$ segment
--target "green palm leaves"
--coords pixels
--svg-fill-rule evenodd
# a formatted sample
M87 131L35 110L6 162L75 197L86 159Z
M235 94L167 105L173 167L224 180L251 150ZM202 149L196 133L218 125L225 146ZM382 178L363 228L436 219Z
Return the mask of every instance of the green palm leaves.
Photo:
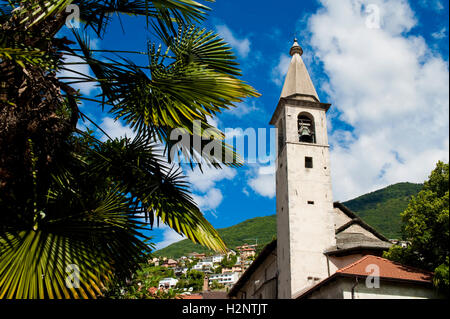
M138 209L142 217L148 218L152 226L156 218L168 225L180 234L184 234L188 238L205 246L220 251L225 251L226 247L216 230L210 225L196 205L190 195L189 186L180 169L174 169L162 158L156 145L141 135L132 140L127 139L110 141L98 145L91 154L92 170L97 174L107 174L109 181L118 187L122 188L124 193L129 194L131 200Z
M203 19L208 7L191 0L117 1L64 0L0 1L0 64L2 71L0 98L0 124L9 123L7 128L0 127L0 263L0 298L97 298L110 285L125 280L144 262L152 247L146 234L155 223L164 223L193 241L217 251L223 251L227 249L217 232L206 219L192 198L189 184L180 167L174 161L181 158L191 165L239 166L243 163L231 146L224 142L224 134L208 123L208 119L248 97L259 96L253 88L238 78L241 74L230 47L214 33L191 25ZM148 43L146 52L103 50L91 51L86 30L73 30L76 43L55 37L69 15L68 5L76 5L83 28L91 28L99 37L105 32L113 14L142 15L157 37ZM89 119L78 107L79 100L94 102L131 127L137 135L134 139L97 140L90 131L82 132L75 127L78 118ZM66 56L72 56L88 65L94 76L76 71L66 78L55 76L55 71L71 69ZM96 82L102 92L95 98L84 96L72 88L73 83ZM128 54L148 55L148 65L136 65ZM18 164L6 151L8 145L18 145L15 152L25 159ZM183 134L182 143L176 138Z
M116 117L125 120L129 126L140 132L144 132L150 136L156 136L162 142L172 147L173 141L169 139L173 129L180 129L193 137L193 121L200 121L198 134L202 139L217 145L222 152L218 156L202 153L202 149L196 148L190 142L190 146L180 145L180 151L189 159L198 162L202 156L208 164L218 166L224 162L225 155L233 151L223 141L225 135L207 124L207 119L247 97L258 96L254 89L236 77L239 73L229 46L214 33L193 27L185 29L180 27L178 34L172 34L161 24L157 30L167 47L165 51L150 42L148 47L149 64L145 67L133 65L129 60L104 62L93 58L86 38L77 33L75 35L83 53L83 59L88 63L95 74L102 89L102 101L113 107L111 111ZM233 166L241 165L239 158L234 152L226 164Z
M32 223L27 223L31 219L23 218L17 220L3 216L2 231L0 239L0 298L94 298L101 294L111 281L129 276L139 263L145 261L145 254L151 248L142 240L146 237L141 233L147 225L140 216L140 212L126 195L124 189L111 183L109 176L96 172L95 166L99 166L92 158L93 149L86 144L91 138L77 138L70 141L65 150L64 165L59 165L51 176L51 183L46 194L38 197L28 213L33 215ZM6 214L12 217L13 211L10 207ZM4 209L5 203L0 202ZM40 191L38 186L36 192Z
M206 12L210 9L197 1L187 0L117 0L103 0L99 1L93 0L74 0L71 2L80 8L80 17L86 26L91 27L99 36L103 34L113 14L124 14L134 16L145 16L147 19L147 23L156 20L172 28L174 24L189 24L203 20Z

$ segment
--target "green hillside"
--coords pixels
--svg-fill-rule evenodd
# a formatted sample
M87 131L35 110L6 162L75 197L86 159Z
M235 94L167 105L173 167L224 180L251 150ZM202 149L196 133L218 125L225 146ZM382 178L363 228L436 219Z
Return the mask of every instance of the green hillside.
M272 216L258 217L250 219L230 227L218 229L220 235L229 248L233 249L237 246L244 244L244 243L253 244L257 241L261 248L276 236L276 215L270 215ZM156 255L177 258L185 255L190 252L196 252L200 253L205 252L210 252L209 250L198 244L194 244L191 240L186 239L155 252Z
M353 211L366 222L388 238L401 238L401 220L400 213L405 210L412 196L417 194L421 189L424 184L402 183L398 183L376 191L363 195L359 197L343 203L346 206Z
M422 184L402 183L398 183L376 191L342 203L353 211L369 224L388 238L400 238L401 221L400 214L407 206L409 199L420 191ZM234 248L245 243L252 244L257 240L261 248L276 236L276 215L269 216L253 218L233 226L217 230L229 248ZM155 252L156 255L177 258L190 252L210 252L209 250L186 239Z

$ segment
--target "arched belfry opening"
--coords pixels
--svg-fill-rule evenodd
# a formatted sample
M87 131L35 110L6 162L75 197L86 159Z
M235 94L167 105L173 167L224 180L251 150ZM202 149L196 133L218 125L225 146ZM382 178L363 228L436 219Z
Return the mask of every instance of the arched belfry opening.
M314 120L312 116L310 114L306 113L300 113L298 116L298 132L299 142L308 143L316 143L315 131Z

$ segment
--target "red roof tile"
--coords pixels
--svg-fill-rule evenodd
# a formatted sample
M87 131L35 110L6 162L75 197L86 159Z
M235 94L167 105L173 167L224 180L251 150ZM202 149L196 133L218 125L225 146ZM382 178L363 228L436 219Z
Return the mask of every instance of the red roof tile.
M364 276L373 275L373 268L369 267L371 265L375 265L379 267L379 274L380 278L393 279L406 280L424 282L431 282L433 274L422 270L407 266L379 257L371 255L368 255L351 264L338 270L337 273Z
M433 273L407 266L379 257L371 255L366 255L366 256L349 265L338 270L331 276L326 278L313 286L294 294L293 298L296 299L304 298L327 283L339 276L366 276L370 275L374 276L373 267L368 266L375 265L379 267L379 277L388 280L410 281L430 284L432 281Z
M191 295L180 295L178 296L182 299L203 299L203 296L199 294L193 294Z

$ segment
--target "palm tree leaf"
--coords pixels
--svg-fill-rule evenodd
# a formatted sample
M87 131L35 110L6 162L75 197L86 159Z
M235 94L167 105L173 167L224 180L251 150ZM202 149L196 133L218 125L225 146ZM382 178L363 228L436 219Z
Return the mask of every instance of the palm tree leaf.
M193 139L195 135L192 127L195 120L199 121L201 128L197 137L201 140L202 147L210 141L216 152L204 156L207 163L216 166L222 163L233 166L240 166L242 163L231 147L224 142L224 134L211 126L207 124L207 117L211 117L237 102L241 102L245 97L258 95L253 88L231 75L210 69L196 62L190 62L186 64L181 55L177 61L167 66L162 63L165 55L160 49L152 45L149 50L150 66L149 64L150 78L145 72L128 60L124 64L113 60L109 63L93 59L87 41L79 34L75 33L79 44L82 49L85 61L90 65L98 80L102 89L102 97L108 105L113 105L111 112L118 118L122 118L135 131L147 132L150 137L157 137L162 143L175 144L170 139L174 129L181 128L186 130L189 139ZM188 146L184 143L177 146L182 148L187 160L198 162L198 155L203 156L201 149L194 149L192 142ZM235 161L223 161L226 157Z
M175 22L179 24L186 24L202 20L206 12L210 9L196 1L188 0L105 0L101 1L89 0L75 0L72 2L80 7L80 19L85 22L86 26L91 26L100 37L111 19L111 15L116 14L139 15L158 20L168 27L173 28L172 24Z
M152 25L162 41L176 56L178 60L182 60L186 64L194 62L204 66L209 69L223 73L236 76L242 75L240 70L236 67L240 64L235 61L236 59L229 45L214 32L194 26L179 26L178 33L174 33L164 25L156 22Z
M158 152L156 145L143 136L137 136L134 140L125 139L108 141L97 145L90 158L93 173L107 174L118 187L124 188L124 192L130 195L133 200L143 207L145 216L150 217L152 226L155 216L179 233L184 235L190 239L214 250L224 251L226 247L217 232L204 217L192 198L189 191L189 184L180 169L175 169L164 163L163 158Z
M19 23L20 24L25 26L25 29L28 29L33 26L44 21L49 17L54 16L64 11L67 6L73 1L71 0L43 0L39 1L8 1L10 6L15 8L10 11L13 16L17 16Z
M145 260L144 252L149 252L149 246L142 241L143 236L142 231L147 225L135 216L135 211L130 204L130 200L121 189L102 186L96 176L87 174L76 175L85 172L88 164L84 159L69 156L64 168L72 171L72 173L66 172L63 177L54 177L52 189L47 196L47 204L45 212L38 218L35 229L24 229L13 232L3 232L0 242L0 298L95 298L102 293L102 289L113 279L126 277ZM80 275L80 288L68 288L66 280L69 275L67 265L76 265ZM60 169L56 166L54 174L59 174ZM17 228L21 226L10 225L10 228Z

